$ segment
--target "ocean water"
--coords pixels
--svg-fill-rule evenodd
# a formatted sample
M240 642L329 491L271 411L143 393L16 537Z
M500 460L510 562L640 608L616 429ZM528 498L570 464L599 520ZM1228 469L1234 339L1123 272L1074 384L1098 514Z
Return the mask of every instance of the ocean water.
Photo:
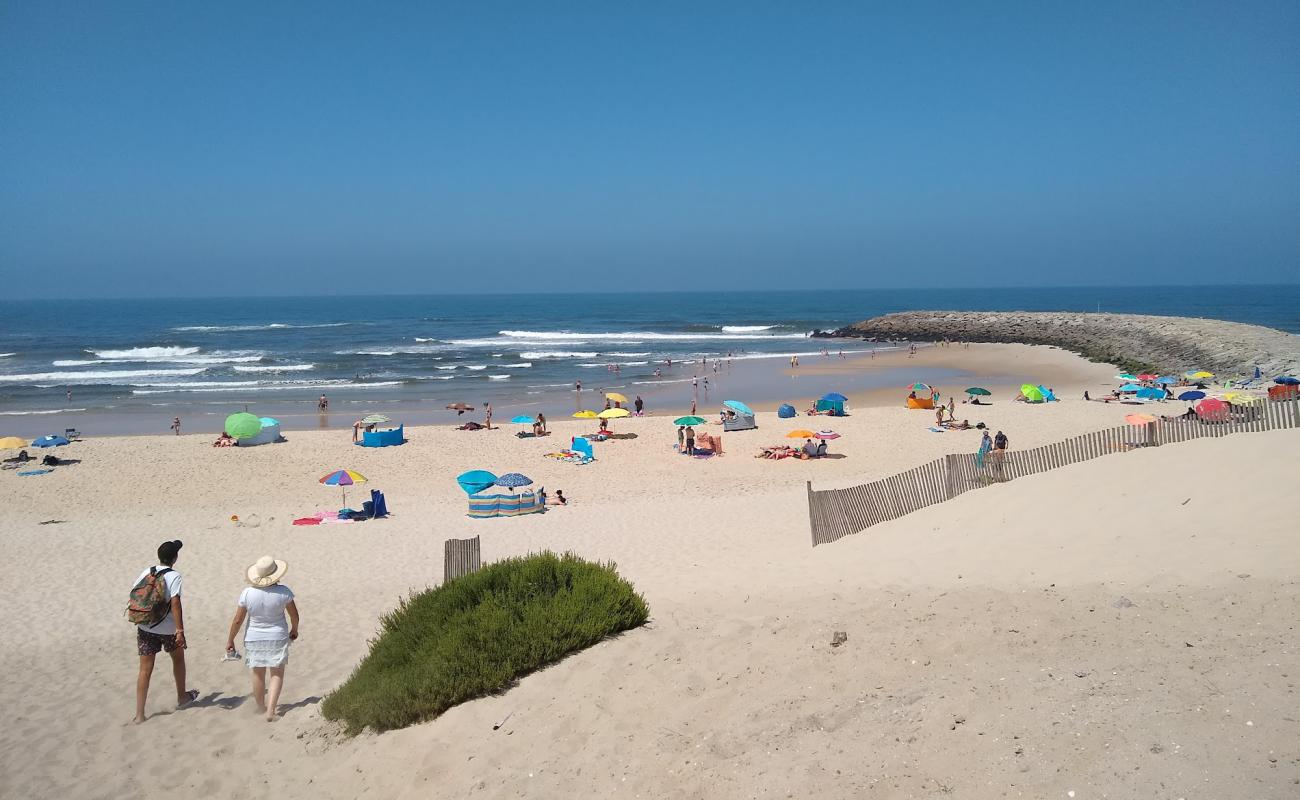
M0 433L59 423L89 414L103 419L148 420L143 428L165 430L172 416L216 418L245 406L275 415L313 414L319 394L329 395L332 406L440 409L449 402L543 407L556 396L570 406L575 383L648 395L709 372L703 360L767 361L817 353L824 343L807 338L812 329L830 329L886 312L921 309L1113 311L1221 318L1300 332L1300 286L834 291L704 293L113 300L51 300L8 311L0 331ZM862 350L867 345L835 341L833 349ZM342 412L330 425L350 424L351 415Z

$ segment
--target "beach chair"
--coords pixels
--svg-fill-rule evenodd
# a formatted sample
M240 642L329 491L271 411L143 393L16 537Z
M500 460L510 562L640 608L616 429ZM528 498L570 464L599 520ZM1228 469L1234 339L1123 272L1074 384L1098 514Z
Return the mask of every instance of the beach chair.
M81 433L74 428L66 428L63 436L70 441L79 440L81 437Z

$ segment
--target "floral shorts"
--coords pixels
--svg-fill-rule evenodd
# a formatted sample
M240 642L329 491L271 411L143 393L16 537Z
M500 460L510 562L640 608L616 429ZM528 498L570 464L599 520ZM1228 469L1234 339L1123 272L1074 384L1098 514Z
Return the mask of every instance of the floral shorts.
M176 634L166 635L158 634L145 631L143 627L137 627L137 640L138 652L140 656L153 656L164 650L169 654L177 649Z

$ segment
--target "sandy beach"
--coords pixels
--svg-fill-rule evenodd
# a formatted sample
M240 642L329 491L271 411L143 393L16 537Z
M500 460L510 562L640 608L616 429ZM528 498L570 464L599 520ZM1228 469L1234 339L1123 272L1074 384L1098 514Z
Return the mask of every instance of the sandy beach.
M182 797L1029 797L1294 797L1300 790L1300 725L1295 721L1300 562L1288 500L1300 469L1300 430L1240 435L1108 457L982 490L814 550L809 543L805 481L822 488L857 484L979 446L979 431L929 432L933 412L906 410L898 389L852 392L850 417L777 419L770 405L760 408L758 430L724 434L724 456L700 461L677 456L671 416L616 420L620 440L596 444L597 462L579 467L543 457L596 427L585 420L553 420L547 439L517 439L514 425L481 433L418 425L401 448L359 449L339 430L286 430L283 444L214 450L211 434L88 438L58 452L82 462L31 479L2 474L7 505L2 592L49 605L49 622L7 626L0 646L8 723L0 728L0 795L116 798L139 790L142 753L166 750L158 778ZM433 722L386 734L345 738L319 715L319 700L350 674L384 614L406 594L441 581L443 540L479 535L486 561L548 548L614 562L650 603L651 623L525 678L503 694L463 704ZM993 389L992 406L958 406L956 416L1007 432L1015 449L1121 424L1128 407L1080 400L1083 390L1110 389L1116 369L1053 348L989 344L771 367L798 407L865 370L960 369L962 383L937 386L945 399L972 384ZM293 648L279 722L269 726L249 709L247 668L219 661L245 567L266 552L285 559L302 614L302 638ZM162 540L181 538L190 682L201 701L174 712L171 676L159 661L146 725L132 727L135 633L121 615L131 582ZM469 520L455 475L473 468L520 472L572 499L571 506L517 519ZM340 505L340 491L316 480L338 467L358 470L387 495L391 520L294 528L291 519ZM833 460L773 462L752 457L794 428L834 426ZM1063 402L1034 406L1011 402L1010 387L1029 379L1054 387Z

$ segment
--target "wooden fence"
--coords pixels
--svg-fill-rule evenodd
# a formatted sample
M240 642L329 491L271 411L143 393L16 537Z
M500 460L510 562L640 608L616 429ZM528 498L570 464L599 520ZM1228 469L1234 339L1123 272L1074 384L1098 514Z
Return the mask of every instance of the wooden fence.
M481 566L480 555L480 538L476 536L469 539L449 539L444 541L444 583L458 577L478 570Z
M1128 425L1090 433L1031 449L989 453L982 457L969 453L947 455L897 475L845 489L813 490L811 482L807 483L812 546L828 543L979 488L1114 453L1236 433L1300 427L1300 400L1291 399L1234 406L1228 419L1212 422L1196 417L1177 417L1138 426Z

